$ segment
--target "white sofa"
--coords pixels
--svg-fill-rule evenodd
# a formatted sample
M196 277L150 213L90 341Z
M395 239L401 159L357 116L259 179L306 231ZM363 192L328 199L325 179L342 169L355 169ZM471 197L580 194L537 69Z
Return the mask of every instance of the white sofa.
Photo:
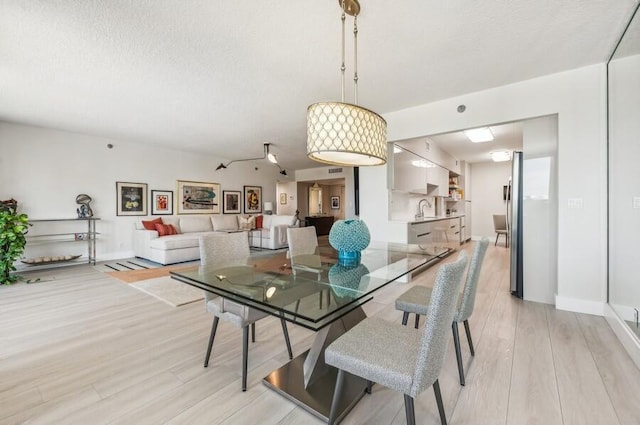
M145 230L141 220L136 222L133 234L133 247L135 256L165 265L199 259L199 236L216 231L239 231L238 215L204 215L200 216L162 216L163 223L173 225L178 234L159 237L157 230ZM254 230L249 234L251 246L273 249L287 248L286 228L297 223L294 216L282 215L263 215L263 228ZM149 221L156 218L145 217L144 220Z

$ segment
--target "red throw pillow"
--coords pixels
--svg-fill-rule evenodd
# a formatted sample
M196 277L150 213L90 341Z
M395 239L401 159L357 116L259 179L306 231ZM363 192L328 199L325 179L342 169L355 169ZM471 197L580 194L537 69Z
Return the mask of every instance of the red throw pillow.
M146 230L156 230L155 225L156 224L163 224L162 220L163 219L159 217L155 219L148 221L142 221L142 224Z
M177 233L177 232L173 225L156 223L155 228L158 232L159 236L172 235L178 234Z
M261 229L263 226L263 216L261 215L257 215L255 219L255 228L257 229Z

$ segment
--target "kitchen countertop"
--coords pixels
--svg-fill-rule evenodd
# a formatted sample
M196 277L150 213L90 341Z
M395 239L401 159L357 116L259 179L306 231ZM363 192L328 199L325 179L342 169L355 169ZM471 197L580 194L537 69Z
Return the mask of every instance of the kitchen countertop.
M459 218L465 216L465 214L453 214L448 216L426 217L422 219L412 221L408 221L407 224L414 224L426 222L432 222L444 220L448 219L452 219Z

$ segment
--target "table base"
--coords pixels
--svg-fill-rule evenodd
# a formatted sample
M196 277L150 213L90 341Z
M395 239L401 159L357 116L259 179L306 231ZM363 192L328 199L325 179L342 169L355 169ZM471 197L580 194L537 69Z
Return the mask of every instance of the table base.
M263 379L264 384L323 420L328 421L338 370L326 364L324 358L324 351L326 347L366 317L362 307L358 306L348 313L317 333L311 349L298 356ZM340 422L364 395L368 383L365 379L346 373L336 422Z
M335 385L338 370L334 368L318 379L306 389L304 385L303 366L308 350L262 379L264 384L305 409L309 412L323 420L328 421ZM346 374L343 388L341 394L341 402L338 409L337 424L341 421L363 396L367 386L367 381L354 375Z

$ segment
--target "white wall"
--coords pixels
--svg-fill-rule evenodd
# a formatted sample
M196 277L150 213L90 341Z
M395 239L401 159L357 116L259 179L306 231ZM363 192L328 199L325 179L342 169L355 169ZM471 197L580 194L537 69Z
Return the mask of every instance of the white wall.
M276 207L277 214L290 215L294 215L298 208L297 187L296 182L278 182L277 187L277 209ZM283 194L286 199L286 204L282 204L280 198Z
M599 64L461 96L386 114L389 141L393 141L530 118L558 114L559 151L558 261L558 292L555 303L558 308L597 314L603 314L607 291L606 284L606 104L605 65ZM386 166L361 168L361 193L371 198L364 202L361 216L367 218L370 229L375 229L376 237L386 237L388 211L384 202L375 202L381 198L380 188L386 186ZM583 209L569 209L566 202L571 198L583 198ZM456 109L461 104L467 105L465 113L458 113ZM473 197L476 202L480 196L474 189Z
M503 199L503 186L508 184L509 178L511 175L511 162L487 162L471 164L471 170L473 177L471 184L471 190L474 195L472 205L472 238L477 240L487 236L490 240L495 241L495 233L493 223L493 214L506 214L506 203ZM502 235L499 240L500 246L504 246L504 238Z
M102 218L96 229L100 233L97 249L98 260L121 258L132 256L132 224L141 217L116 217L116 181L147 183L149 190L172 190L176 199L176 179L221 183L221 190L243 190L243 185L263 186L263 201L277 202L275 187L279 174L279 169L265 162L234 163L227 169L215 171L217 164L226 159L104 138L0 122L0 199L16 198L20 211L28 214L32 219L45 218L76 218L76 194L87 193L93 198L92 206L95 216ZM108 143L114 144L113 150L106 147Z

